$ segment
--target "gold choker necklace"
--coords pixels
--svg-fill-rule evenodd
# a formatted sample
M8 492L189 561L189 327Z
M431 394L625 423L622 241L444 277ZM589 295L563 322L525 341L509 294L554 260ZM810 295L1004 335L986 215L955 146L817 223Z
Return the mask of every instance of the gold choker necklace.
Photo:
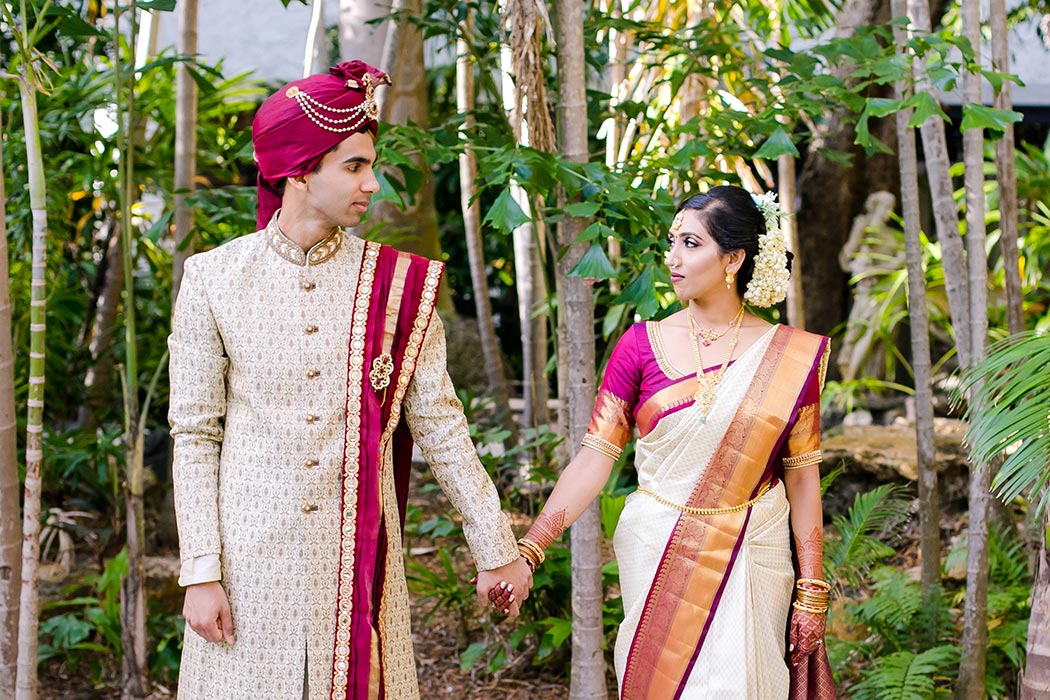
M737 313L729 324L720 332L710 329L705 328L695 321L690 311L690 321L691 329L695 330L705 347L709 346L715 341L722 337L741 320L745 306L741 305Z
M697 368L696 378L697 382L697 389L693 399L702 412L701 423L706 423L707 415L716 397L717 389L733 356L737 343L743 316L743 305L739 311L726 329L715 338L720 337L732 328L733 332L729 342L729 351L721 366L716 372L709 374L704 372L700 348L703 329L699 327L690 310L687 309L690 326L690 335Z

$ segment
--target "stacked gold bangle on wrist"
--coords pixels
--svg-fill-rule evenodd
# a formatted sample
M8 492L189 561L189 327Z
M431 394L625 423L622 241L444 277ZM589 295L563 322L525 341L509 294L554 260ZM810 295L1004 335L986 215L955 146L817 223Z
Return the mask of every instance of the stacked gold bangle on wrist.
M828 609L830 600L830 584L825 581L819 579L801 578L796 582L796 599L793 605L796 609L814 614L825 615Z
M522 557L526 560L531 572L535 572L545 559L545 555L543 550L538 543L524 537L517 540L517 546Z

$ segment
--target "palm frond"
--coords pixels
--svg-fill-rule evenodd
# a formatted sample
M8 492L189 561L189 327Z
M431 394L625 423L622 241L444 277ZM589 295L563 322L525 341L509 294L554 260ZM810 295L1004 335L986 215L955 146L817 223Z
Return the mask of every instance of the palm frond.
M843 581L853 585L858 585L872 566L892 555L894 550L879 540L879 536L885 536L897 528L910 515L910 501L905 495L905 488L895 484L883 484L870 491L857 494L846 516L837 516L832 519L839 538L830 538L825 544L825 573L829 580Z
M990 346L987 358L964 374L956 398L967 392L971 394L966 416L969 422L967 440L977 463L987 464L995 457L1004 456L1005 460L993 480L992 487L998 497L1007 502L1027 492L1030 497L1035 496L1041 513L1048 503L1046 486L1050 475L1050 385L1046 369L1050 364L1050 334L1026 332L1003 339Z

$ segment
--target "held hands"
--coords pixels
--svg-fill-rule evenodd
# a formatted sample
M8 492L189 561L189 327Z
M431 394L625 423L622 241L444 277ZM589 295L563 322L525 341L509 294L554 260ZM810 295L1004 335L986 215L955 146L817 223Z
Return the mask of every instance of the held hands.
M216 581L192 585L186 588L183 615L191 629L207 641L214 643L224 642L231 645L235 643L230 605L224 590L219 582Z
M481 572L471 581L475 583L479 605L492 605L501 612L514 618L519 615L521 603L527 598L533 581L531 572L524 559L519 557L512 562L497 569Z
M792 665L798 665L807 656L816 650L822 645L825 632L826 620L825 614L818 614L792 607L789 637L789 651Z

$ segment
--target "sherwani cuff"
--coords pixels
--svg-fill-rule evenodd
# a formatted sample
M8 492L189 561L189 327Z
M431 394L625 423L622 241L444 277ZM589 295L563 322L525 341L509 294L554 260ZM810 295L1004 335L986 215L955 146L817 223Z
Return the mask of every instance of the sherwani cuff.
M520 557L515 537L505 513L500 512L494 527L488 527L477 524L464 528L464 533L473 556L476 568L480 571L496 569L511 563Z
M181 571L178 583L181 587L221 580L221 566L219 554L207 554L182 561Z

